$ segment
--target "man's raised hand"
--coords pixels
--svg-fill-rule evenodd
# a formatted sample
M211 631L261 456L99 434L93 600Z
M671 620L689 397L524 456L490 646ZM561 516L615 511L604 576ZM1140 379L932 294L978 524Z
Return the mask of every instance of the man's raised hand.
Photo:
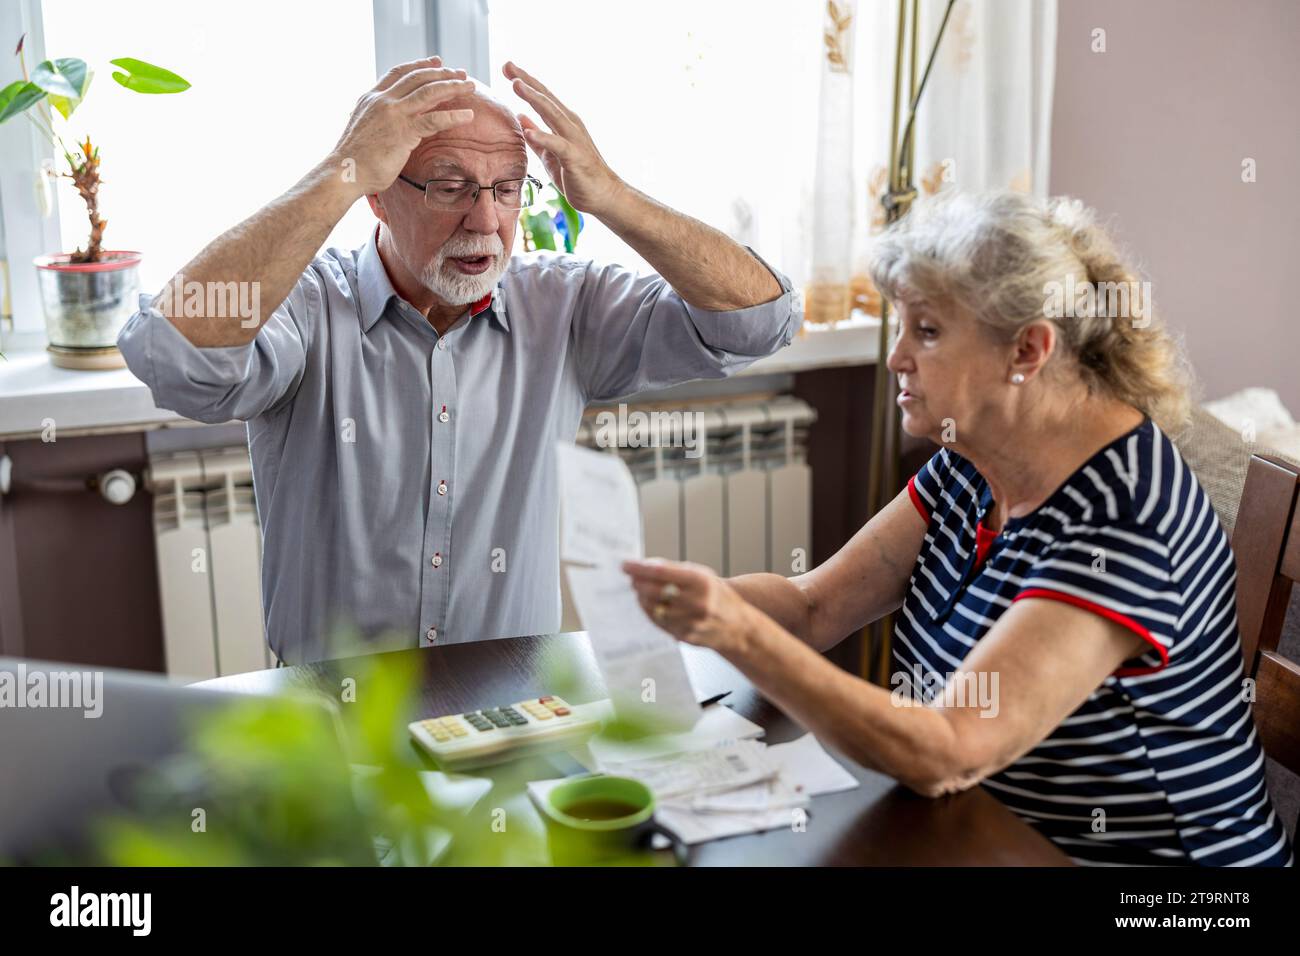
M347 182L355 183L359 196L380 192L391 186L421 140L450 128L471 122L475 113L470 109L438 109L442 104L473 92L474 86L464 70L443 68L439 56L397 65L387 72L374 87L360 98L331 157L343 169Z
M513 91L534 108L551 130L542 130L527 116L519 114L526 142L542 161L552 181L576 209L600 216L615 202L623 189L623 183L606 164L581 120L541 83L511 61L503 66L503 75L512 82Z

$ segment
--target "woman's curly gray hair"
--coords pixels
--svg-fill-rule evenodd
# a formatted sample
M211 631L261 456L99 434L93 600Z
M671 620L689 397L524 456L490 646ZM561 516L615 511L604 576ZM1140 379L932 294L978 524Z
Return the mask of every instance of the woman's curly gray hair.
M1117 300L1105 291L1123 288L1125 296L1143 288L1091 211L1076 199L1041 199L1013 191L979 194L949 190L918 202L905 218L885 232L874 245L871 275L878 290L892 301L903 291L935 304L958 304L1009 340L1029 323L1046 319L1056 324L1062 349L1049 363L1070 362L1089 389L1130 404L1150 416L1167 434L1178 435L1190 420L1190 375L1180 344L1152 312L1148 295L1143 297L1140 323L1128 309L1107 308ZM1087 284L1095 294L1069 302L1071 317L1057 314L1049 306L1072 288L1082 290Z

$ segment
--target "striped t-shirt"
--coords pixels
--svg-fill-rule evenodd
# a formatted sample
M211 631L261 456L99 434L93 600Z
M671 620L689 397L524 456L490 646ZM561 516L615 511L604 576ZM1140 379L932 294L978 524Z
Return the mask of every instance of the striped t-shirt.
M1041 743L1008 767L982 781L991 792L1081 864L1290 865L1292 850L1265 788L1264 760L1245 692L1235 601L1235 565L1228 540L1206 495L1169 439L1149 419L1095 454L1032 514L1008 520L999 535L984 529L982 519L992 506L991 489L969 460L944 448L909 482L909 493L929 526L896 627L893 655L906 680L933 688L948 677L1015 599L1053 599L1085 608L1129 628L1150 645L1146 653L1123 664Z

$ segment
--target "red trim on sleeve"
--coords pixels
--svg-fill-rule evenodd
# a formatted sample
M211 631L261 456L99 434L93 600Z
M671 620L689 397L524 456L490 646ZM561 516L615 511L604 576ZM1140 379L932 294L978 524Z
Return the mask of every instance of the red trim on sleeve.
M915 487L915 475L909 478L907 487L910 499L928 526L931 517L929 512Z
M1160 654L1161 662L1160 667L1120 668L1114 672L1114 676L1138 676L1157 672L1168 665L1168 650L1154 639L1146 628L1131 618L1083 598L1061 592L1043 588L1031 588L1021 592L1013 599L1013 603L1022 599L1041 598L1060 601L1097 614L1132 631L1153 647Z

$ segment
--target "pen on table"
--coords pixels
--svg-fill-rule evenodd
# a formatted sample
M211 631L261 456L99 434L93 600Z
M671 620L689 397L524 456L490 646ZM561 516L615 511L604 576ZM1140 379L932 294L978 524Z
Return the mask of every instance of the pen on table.
M730 691L725 691L700 702L700 707L706 707L718 702L730 694Z

